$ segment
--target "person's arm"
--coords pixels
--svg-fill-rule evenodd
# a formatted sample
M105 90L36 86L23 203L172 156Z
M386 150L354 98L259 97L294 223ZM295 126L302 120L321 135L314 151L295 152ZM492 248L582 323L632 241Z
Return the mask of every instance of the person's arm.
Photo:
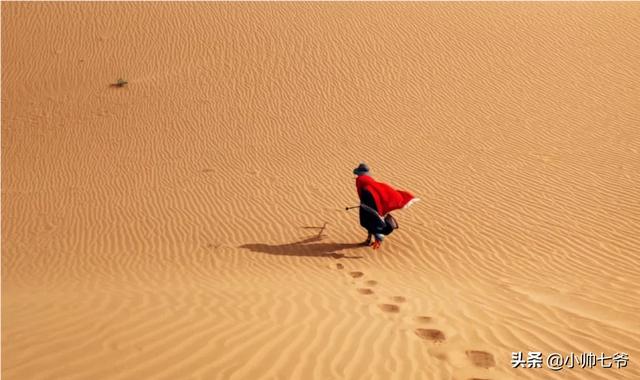
M376 213L378 212L377 206L375 202L375 200L372 194L365 188L366 189L362 189L360 196L361 203L371 209Z

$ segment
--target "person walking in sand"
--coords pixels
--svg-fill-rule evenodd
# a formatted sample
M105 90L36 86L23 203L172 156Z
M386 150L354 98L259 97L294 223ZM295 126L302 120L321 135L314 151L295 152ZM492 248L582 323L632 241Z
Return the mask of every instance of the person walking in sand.
M365 163L361 163L352 171L356 176L356 188L360 199L359 212L360 225L367 230L368 236L366 240L363 244L367 245L371 245L373 249L378 249L381 245L385 235L389 235L394 229L398 228L397 223L390 213L391 211L408 207L417 200L411 193L404 191L396 190L387 184L375 181L370 175L369 167ZM372 244L371 240L373 236L374 240Z

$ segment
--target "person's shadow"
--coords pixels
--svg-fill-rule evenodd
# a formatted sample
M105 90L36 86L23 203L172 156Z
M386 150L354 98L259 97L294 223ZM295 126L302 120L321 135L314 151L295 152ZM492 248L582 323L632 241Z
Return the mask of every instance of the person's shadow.
M350 256L337 252L343 250L364 247L362 243L318 243L324 238L321 236L315 236L303 240L292 243L276 245L262 244L258 243L241 245L239 248L247 249L254 252L258 252L273 255L295 256L308 257L329 257L337 259L361 259L363 256Z

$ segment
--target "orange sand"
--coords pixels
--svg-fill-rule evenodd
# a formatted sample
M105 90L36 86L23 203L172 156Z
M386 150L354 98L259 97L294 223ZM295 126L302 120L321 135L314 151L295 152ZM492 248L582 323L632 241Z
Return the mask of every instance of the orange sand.
M2 379L584 379L639 379L640 372L640 3L364 3L2 3ZM357 202L351 170L361 159L369 163L376 178L413 192L424 201L395 214L401 226L377 252L355 245L365 237L354 212L343 208ZM628 353L631 361L625 369L511 369L512 351ZM130 82L122 88L108 86L120 77Z

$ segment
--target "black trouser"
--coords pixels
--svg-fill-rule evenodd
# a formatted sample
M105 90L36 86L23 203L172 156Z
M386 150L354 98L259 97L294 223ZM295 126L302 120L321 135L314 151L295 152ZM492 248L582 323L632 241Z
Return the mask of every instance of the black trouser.
M380 216L373 197L368 191L362 190L360 195L361 204L369 207L360 207L359 210L360 225L367 230L370 235L376 235L377 240L382 240L383 236L390 234L394 229L384 221Z

